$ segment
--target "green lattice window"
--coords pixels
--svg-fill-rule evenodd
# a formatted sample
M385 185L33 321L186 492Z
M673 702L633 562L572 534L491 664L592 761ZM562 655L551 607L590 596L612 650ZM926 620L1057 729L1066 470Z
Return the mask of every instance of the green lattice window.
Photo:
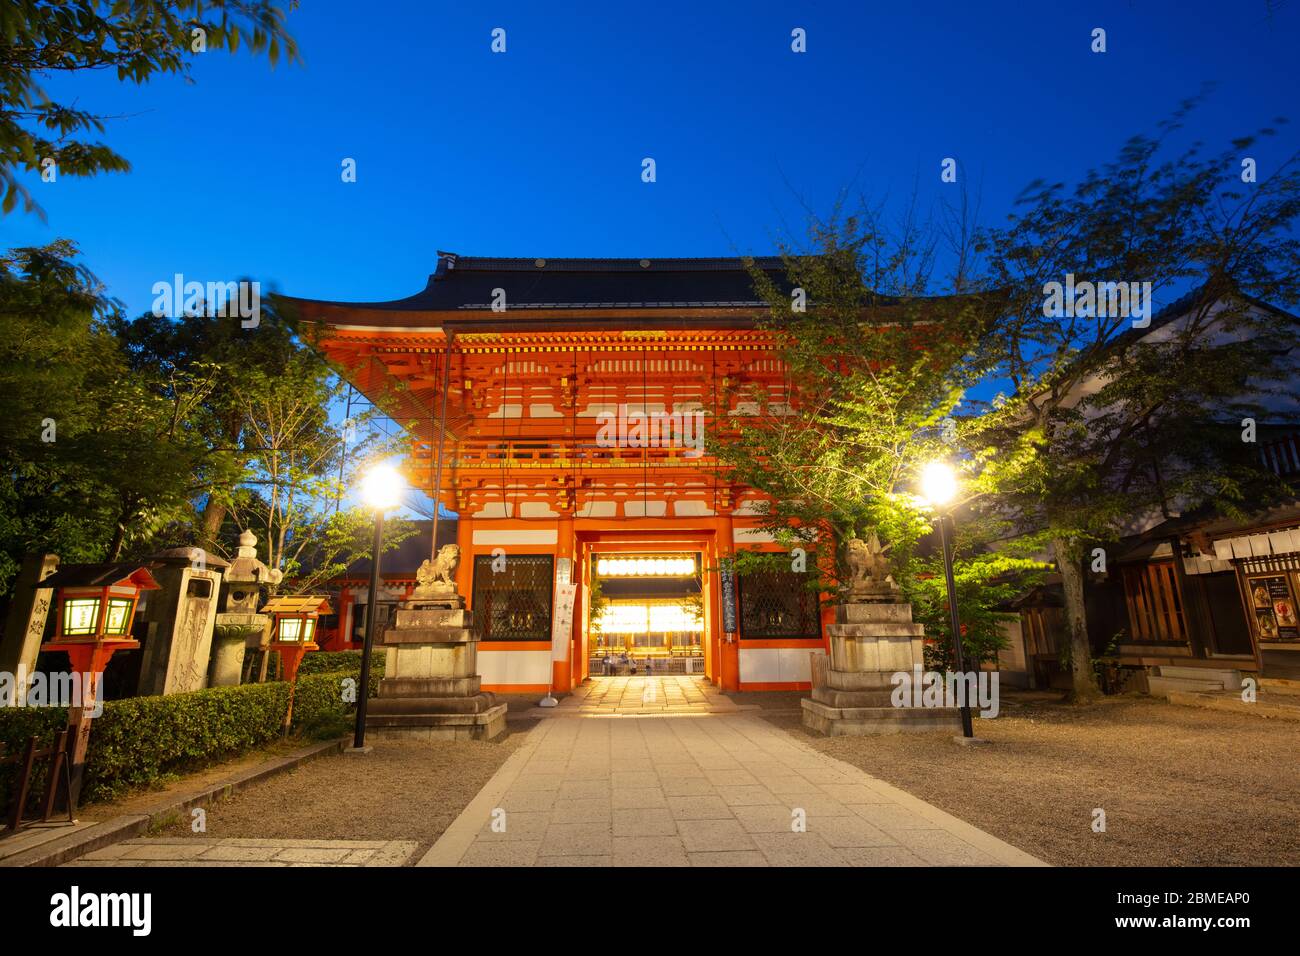
M507 556L503 561L490 555L478 555L474 562L472 606L476 624L482 628L482 641L547 641L551 640L552 586L554 578L553 555L529 555Z
M738 576L741 638L752 640L790 638L821 638L821 630L818 596L805 585L810 575L783 569L751 570Z

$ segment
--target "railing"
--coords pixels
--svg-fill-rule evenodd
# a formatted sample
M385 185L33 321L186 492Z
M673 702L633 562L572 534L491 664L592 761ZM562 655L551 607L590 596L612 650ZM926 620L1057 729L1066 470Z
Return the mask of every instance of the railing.
M0 766L15 764L20 768L13 787L11 803L7 814L5 835L11 835L23 827L23 816L37 761L52 757L53 761L47 778L45 794L43 798L41 822L48 822L54 810L60 782L62 782L68 809L68 822L74 822L75 809L71 797L71 770L67 752L69 730L63 729L52 746L42 749L38 747L38 737L32 736L21 754L6 755L4 745L0 743Z

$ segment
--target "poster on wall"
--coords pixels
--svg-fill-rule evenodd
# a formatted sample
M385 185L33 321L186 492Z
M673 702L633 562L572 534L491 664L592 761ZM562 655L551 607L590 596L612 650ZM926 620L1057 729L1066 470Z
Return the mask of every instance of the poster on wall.
M552 639L552 661L569 660L569 644L571 636L577 587L573 584L564 583L556 585L555 594L555 610L553 618Z
M1259 641L1294 642L1300 641L1300 617L1297 613L1295 598L1285 575L1251 577L1248 581L1248 590Z

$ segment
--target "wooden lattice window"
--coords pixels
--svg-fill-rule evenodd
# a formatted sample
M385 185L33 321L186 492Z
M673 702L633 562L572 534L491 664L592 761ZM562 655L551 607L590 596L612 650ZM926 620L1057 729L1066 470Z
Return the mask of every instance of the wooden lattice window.
M483 641L547 641L551 640L552 586L554 578L553 555L525 555L509 556L493 570L493 555L479 555L474 562L472 605L476 623L482 630Z
M1144 565L1122 566L1121 571L1128 614L1134 640L1140 642L1187 642L1188 638L1173 562L1152 562Z
M739 576L740 638L753 640L787 638L821 638L821 628L818 596L806 585L810 574L781 569L751 570Z

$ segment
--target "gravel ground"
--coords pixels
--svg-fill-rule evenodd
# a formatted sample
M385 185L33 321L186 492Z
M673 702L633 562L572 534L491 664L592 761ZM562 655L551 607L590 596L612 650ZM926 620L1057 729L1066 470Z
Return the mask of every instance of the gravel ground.
M533 727L532 720L515 718L527 712L527 702L512 700L508 734L492 742L464 741L431 742L373 741L373 752L363 757L336 755L321 758L237 792L208 809L206 834L192 833L188 816L159 831L157 836L207 838L314 838L334 840L414 840L420 844L416 858L426 852L522 741L522 734Z
M764 717L820 751L858 767L1050 863L1061 865L1300 865L1300 724L1178 706L1147 698L1113 698L1084 708L1044 701L1016 703L1007 694L997 720L976 720L976 734L991 741L990 747L959 747L946 734L826 738L807 733L796 716L778 712L784 703L773 699ZM1093 808L1106 810L1106 833L1092 832Z

